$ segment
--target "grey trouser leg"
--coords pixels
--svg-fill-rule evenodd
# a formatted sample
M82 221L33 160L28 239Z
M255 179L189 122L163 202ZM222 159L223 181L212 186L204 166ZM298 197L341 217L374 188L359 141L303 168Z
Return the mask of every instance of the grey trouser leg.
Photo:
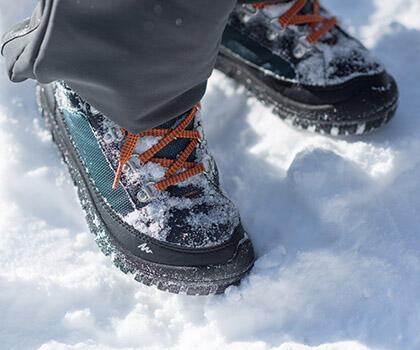
M1 50L6 60L7 70L11 81L18 82L31 78L43 83L63 80L87 101L111 119L130 132L137 133L150 129L187 111L201 99L205 91L207 80L214 66L221 37L229 15L235 4L234 0L45 0L41 0L31 18L17 25L4 35Z

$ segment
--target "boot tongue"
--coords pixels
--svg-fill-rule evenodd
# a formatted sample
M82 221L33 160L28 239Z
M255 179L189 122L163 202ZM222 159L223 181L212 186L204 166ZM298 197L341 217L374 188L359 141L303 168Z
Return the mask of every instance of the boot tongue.
M299 14L311 14L313 11L313 6L311 1L307 1L305 5L302 9Z
M166 146L158 152L156 153L155 157L160 158L164 158L173 160L177 159L180 153L187 147L191 140L183 138L177 138L172 141ZM144 152L148 149L160 139L160 137L147 136L140 139L136 148L136 152L140 154ZM189 111L169 121L164 123L157 127L157 129L169 129L174 128L186 117ZM185 130L193 130L195 122L195 118L193 118L191 122ZM195 161L195 149L188 158L187 161Z

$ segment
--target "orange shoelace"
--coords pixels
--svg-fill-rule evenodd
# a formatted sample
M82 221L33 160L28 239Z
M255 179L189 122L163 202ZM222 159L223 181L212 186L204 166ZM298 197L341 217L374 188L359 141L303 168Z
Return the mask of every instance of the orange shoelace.
M185 118L173 129L155 128L139 134L133 134L127 131L123 130L126 135L126 139L120 155L119 163L112 189L116 189L119 183L124 166L132 156L137 143L140 137L151 136L163 138L159 142L139 156L140 165L149 162L157 163L168 168L165 174L165 178L154 185L158 191L162 191L172 185L205 171L204 165L200 163L186 161L191 154L201 138L200 133L196 130L185 130L193 119L201 105L197 104L191 110ZM176 138L181 138L192 139L185 149L184 149L176 160L155 157L153 156ZM180 173L176 173L182 168L187 169Z
M312 44L316 42L338 23L338 20L334 17L330 18L326 18L320 15L320 11L319 0L313 0L313 13L311 14L297 15L303 8L306 4L308 0L297 0L289 10L279 17L278 21L283 26L303 24L309 24L312 32L309 36L306 37L307 41ZM253 4L254 9L260 9L270 5L279 4L275 1L268 1L265 2ZM323 24L317 28L320 23Z

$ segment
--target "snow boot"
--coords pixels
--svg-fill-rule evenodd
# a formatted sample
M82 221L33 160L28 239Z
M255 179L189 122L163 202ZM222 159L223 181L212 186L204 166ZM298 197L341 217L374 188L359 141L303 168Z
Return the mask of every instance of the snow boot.
M113 257L113 263L124 272L133 274L138 281L148 285L154 285L163 290L175 293L181 292L192 295L203 295L221 293L229 286L238 283L242 277L250 271L254 261L253 247L241 223L238 211L220 187L217 167L209 152L201 129L199 106L160 126L138 135L124 130L81 99L78 95L62 82L38 86L38 99L42 113L74 181L91 231L95 234L97 243L105 254Z
M248 88L257 98L274 107L274 112L294 126L311 131L333 135L349 135L366 133L387 123L394 115L397 107L398 93L395 81L385 70L381 63L359 42L338 26L336 18L331 16L316 0L282 0L250 4L237 5L232 13L224 34L216 67Z

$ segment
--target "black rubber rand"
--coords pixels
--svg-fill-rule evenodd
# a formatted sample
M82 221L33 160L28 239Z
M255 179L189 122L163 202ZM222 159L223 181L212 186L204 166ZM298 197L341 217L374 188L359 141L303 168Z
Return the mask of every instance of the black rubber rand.
M350 135L366 133L378 128L390 121L394 115L398 104L398 93L397 86L393 78L385 72L375 75L358 77L341 84L325 87L307 86L279 79L265 72L222 45L217 59L216 68L247 88L256 98L268 105L273 107L273 111L282 119L299 128L321 133L335 135Z

